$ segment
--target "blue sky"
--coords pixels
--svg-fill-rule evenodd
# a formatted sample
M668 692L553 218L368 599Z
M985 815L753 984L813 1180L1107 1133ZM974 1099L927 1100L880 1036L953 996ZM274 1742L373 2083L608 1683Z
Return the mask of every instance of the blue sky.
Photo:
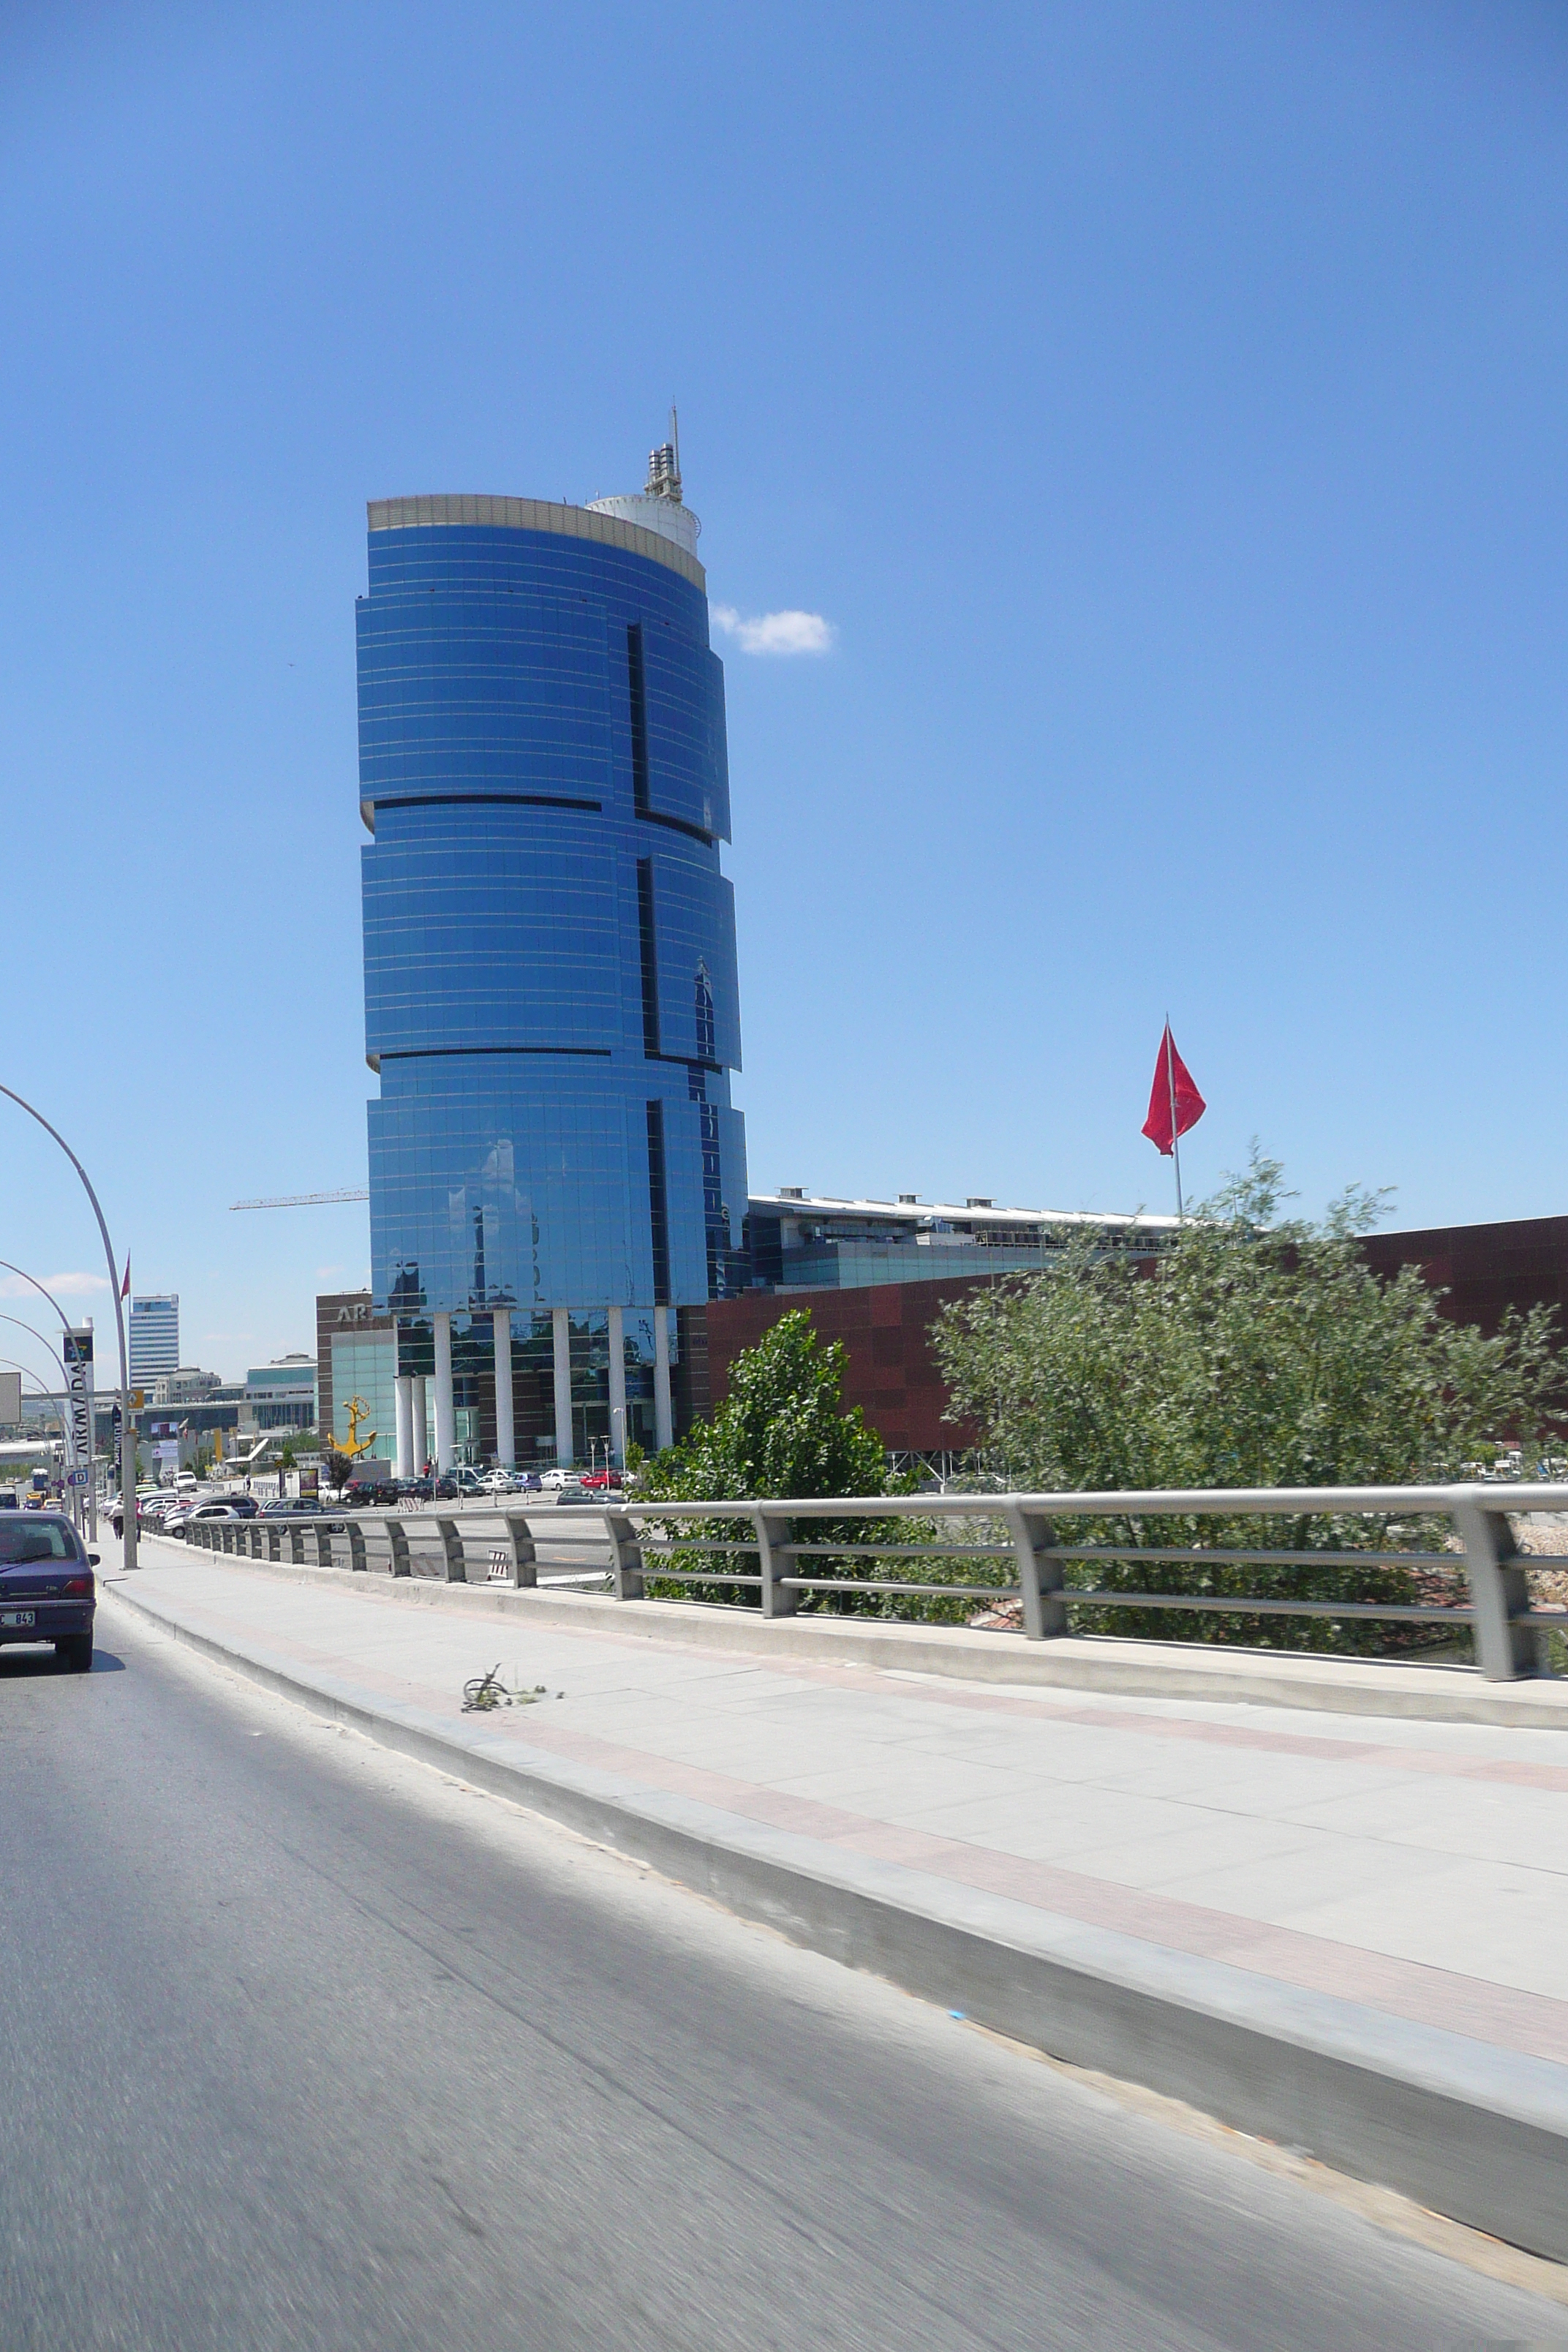
M6 362L0 373L0 694L8 791L10 1005L0 1071L78 1141L142 1286L183 1293L185 1357L229 1372L312 1339L312 1295L365 1273L363 1209L230 1215L232 1199L363 1181L364 1150L353 646L366 498L441 488L578 498L637 487L673 393L712 597L742 616L820 615L828 651L755 654L725 638L752 1181L1071 1206L1168 1206L1169 1170L1139 1134L1163 1013L1212 1107L1184 1157L1198 1192L1261 1139L1314 1209L1347 1181L1395 1185L1400 1224L1568 1211L1552 879L1563 855L1568 26L1547 5L1094 5L1009 8L405 5L34 6L14 0L0 22L0 200ZM13 1114L0 1178L0 1255L68 1276L101 1324L92 1230L52 1149Z

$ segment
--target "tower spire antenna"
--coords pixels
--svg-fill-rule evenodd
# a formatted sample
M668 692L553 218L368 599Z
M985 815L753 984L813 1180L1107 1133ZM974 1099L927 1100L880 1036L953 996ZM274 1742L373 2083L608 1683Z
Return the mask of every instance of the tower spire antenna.
M678 504L681 503L681 482L679 463L678 418L675 405L672 401L669 415L668 437L664 445L650 453L648 476L644 496L664 499Z

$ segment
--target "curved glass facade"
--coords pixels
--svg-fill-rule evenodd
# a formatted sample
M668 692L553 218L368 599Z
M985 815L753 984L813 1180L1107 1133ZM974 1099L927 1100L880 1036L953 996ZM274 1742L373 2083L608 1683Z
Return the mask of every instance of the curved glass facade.
M377 1307L411 1318L511 1307L528 1313L696 1305L723 1292L747 1202L742 1126L728 1092L740 1055L733 895L719 866L729 815L722 667L710 650L701 569L682 548L586 509L456 498L388 502L371 508L369 593L357 604L362 808L374 838L363 851L367 1055L382 1081L368 1115L373 1288Z

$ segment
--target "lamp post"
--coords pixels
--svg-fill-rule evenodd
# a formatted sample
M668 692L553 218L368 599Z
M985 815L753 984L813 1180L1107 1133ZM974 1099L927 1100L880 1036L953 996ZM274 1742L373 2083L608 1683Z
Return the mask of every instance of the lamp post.
M12 1273L26 1281L47 1301L60 1318L63 1328L68 1329L72 1328L63 1307L43 1284L25 1269L0 1258L0 1271Z
M79 1464L87 1472L86 1504L90 1541L97 1540L96 1451L95 1401L90 1378L86 1384L87 1427L86 1432L88 1452L86 1465ZM63 1330L68 1335L74 1328L61 1305L40 1281L26 1269L0 1258L0 1269L16 1276L27 1283L45 1298L60 1318ZM68 1375L65 1380L68 1391L70 1385Z
M62 1382L62 1400L68 1398L70 1383L63 1360L58 1353L37 1328L20 1318L5 1315L0 1317L0 1320L13 1325L32 1336L50 1355L59 1370ZM67 1419L65 1424L68 1434L68 1455L79 1469L80 1464L77 1447L74 1423ZM74 1523L79 1525L79 1493L73 1486L71 1516Z
M81 1162L60 1133L39 1111L12 1088L0 1084L0 1094L15 1102L50 1135L70 1160L91 1203L104 1247L116 1317L121 1388L121 1475L123 1567L128 1572L137 1567L136 1476L136 1447L131 1415L131 1391L123 1307L112 1244L98 1197Z

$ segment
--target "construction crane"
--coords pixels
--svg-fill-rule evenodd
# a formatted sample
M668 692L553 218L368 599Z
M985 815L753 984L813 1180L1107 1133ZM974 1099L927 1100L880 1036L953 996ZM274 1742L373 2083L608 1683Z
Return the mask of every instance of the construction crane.
M369 1196L367 1188L342 1188L298 1195L243 1200L231 1204L231 1211L272 1209L288 1207L363 1202L368 1201Z

